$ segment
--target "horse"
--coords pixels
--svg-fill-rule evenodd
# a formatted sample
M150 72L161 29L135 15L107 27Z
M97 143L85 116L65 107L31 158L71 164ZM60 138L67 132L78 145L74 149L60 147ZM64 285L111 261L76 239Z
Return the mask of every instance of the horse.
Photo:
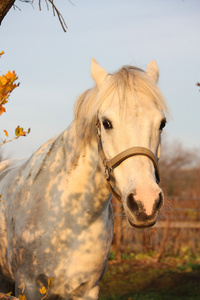
M166 123L167 105L157 84L159 72L155 61L150 62L145 71L134 66L125 66L113 74L109 73L92 58L91 65L91 74L95 84L78 97L74 109L74 119L67 129L43 145L26 162L2 170L0 174L0 271L2 284L9 281L15 285L15 296L25 295L27 300L36 300L41 299L41 287L48 289L48 299L76 299L93 300L98 299L99 289L99 282L103 275L106 267L113 235L113 225L114 221L111 200L112 196L119 200L123 207L128 226L132 228L143 228L153 226L158 218L159 212L164 202L163 192L158 184L160 179L158 161L160 157L161 133ZM48 288L48 279L53 277L53 284Z

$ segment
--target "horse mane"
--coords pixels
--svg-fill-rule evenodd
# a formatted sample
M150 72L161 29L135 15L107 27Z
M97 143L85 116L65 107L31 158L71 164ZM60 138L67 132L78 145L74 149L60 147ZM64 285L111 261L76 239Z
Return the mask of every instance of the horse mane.
M96 135L95 126L97 119L97 113L101 106L106 100L111 93L113 93L113 97L110 97L113 99L114 95L118 94L120 109L121 107L123 111L127 106L127 105L135 99L135 101L139 101L138 93L146 94L148 99L150 98L161 111L166 115L168 114L168 110L167 105L161 92L159 88L144 71L136 67L130 66L123 66L119 71L113 74L106 77L99 91L97 86L87 90L79 96L75 104L74 113L74 120L76 125L76 129L77 147L82 148ZM109 107L111 100L107 104Z
M18 166L24 163L26 160L22 158L18 158L20 159L9 159L1 161L0 162L0 177L5 176L7 172L9 172L13 167Z

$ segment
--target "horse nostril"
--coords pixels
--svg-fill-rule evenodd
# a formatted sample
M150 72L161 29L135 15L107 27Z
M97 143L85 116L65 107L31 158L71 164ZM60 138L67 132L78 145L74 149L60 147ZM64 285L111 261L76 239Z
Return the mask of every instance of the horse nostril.
M134 213L136 214L134 215L138 215L139 213L139 207L137 203L134 198L134 194L130 194L127 199L127 207Z
M163 203L163 197L162 193L163 192L159 193L159 197L158 198L155 202L155 209L158 210L162 207Z

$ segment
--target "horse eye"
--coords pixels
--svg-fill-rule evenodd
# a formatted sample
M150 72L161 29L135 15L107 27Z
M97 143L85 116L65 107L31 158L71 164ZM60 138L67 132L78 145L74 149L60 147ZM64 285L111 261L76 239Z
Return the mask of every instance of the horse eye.
M112 126L112 123L108 120L104 120L103 123L103 125L106 130L114 128Z
M166 119L163 119L161 122L159 130L160 130L161 133L166 124Z

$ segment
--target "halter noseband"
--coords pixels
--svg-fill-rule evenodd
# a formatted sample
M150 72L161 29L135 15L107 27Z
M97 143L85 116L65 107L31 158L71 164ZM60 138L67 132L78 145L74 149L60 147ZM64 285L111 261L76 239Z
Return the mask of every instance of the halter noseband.
M160 181L160 177L158 165L158 160L156 156L154 155L152 151L144 147L133 147L126 150L120 153L114 157L108 160L104 152L101 139L101 124L99 120L97 120L97 125L96 123L98 142L98 148L100 153L101 159L105 168L105 177L109 188L114 197L118 200L121 201L121 197L115 190L112 186L110 182L110 181L112 177L112 171L124 161L130 157L138 155L142 155L147 157L153 162L155 170L155 174L157 183L161 182Z

